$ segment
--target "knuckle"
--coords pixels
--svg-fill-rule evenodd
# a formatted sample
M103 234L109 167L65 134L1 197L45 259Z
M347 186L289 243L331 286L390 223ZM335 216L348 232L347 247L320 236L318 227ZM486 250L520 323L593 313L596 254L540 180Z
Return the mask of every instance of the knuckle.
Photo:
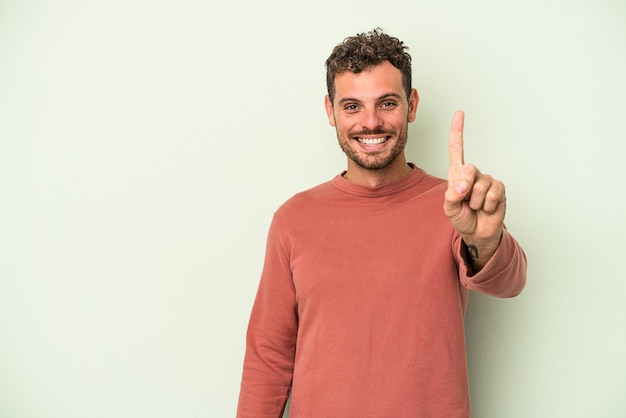
M501 190L491 187L487 193L487 199L491 200L492 201L498 201L502 195Z
M488 187L489 186L484 183L480 181L475 182L473 188L473 193L475 193L479 195L484 195L487 191Z

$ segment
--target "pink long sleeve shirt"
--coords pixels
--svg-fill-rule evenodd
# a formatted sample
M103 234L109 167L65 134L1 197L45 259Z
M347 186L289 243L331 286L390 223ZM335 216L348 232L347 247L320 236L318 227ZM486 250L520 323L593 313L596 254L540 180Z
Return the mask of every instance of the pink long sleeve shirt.
M468 289L500 297L516 296L525 286L526 259L522 249L506 230L497 251L481 271L473 275L465 261L460 237L451 226L442 209L446 182L415 167L411 173L397 182L374 189L359 186L340 176L291 198L275 214L268 236L265 264L247 332L247 346L237 416L241 418L280 418L291 390L290 417L302 418L432 417L439 418L470 417L464 325Z

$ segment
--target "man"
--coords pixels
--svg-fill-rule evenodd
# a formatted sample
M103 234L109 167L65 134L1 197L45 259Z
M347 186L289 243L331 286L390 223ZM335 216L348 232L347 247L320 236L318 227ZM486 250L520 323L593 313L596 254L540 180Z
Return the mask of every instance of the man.
M326 63L328 95L324 103L330 124L336 128L339 144L348 157L347 170L330 181L292 197L276 211L269 233L265 263L247 334L247 347L237 417L281 417L291 391L290 416L320 418L332 417L420 417L453 418L470 416L464 325L468 289L500 297L516 296L525 286L526 263L525 254L503 225L506 201L504 184L463 161L463 112L457 112L453 118L449 143L450 163L448 182L429 175L405 159L408 123L414 121L419 99L417 91L411 87L411 58L402 42L378 29L347 39L335 48Z

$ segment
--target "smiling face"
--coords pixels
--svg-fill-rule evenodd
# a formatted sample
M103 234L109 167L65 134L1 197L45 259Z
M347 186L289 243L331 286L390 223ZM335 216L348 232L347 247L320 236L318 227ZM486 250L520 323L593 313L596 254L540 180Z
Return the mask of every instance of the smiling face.
M348 168L347 177L354 180L384 175L387 182L392 181L406 174L408 168L404 154L404 150L407 140L408 123L414 121L418 103L418 96L416 90L412 90L408 99L403 85L401 72L387 61L359 73L344 72L336 76L334 81L335 93L333 104L327 95L325 102L326 110L331 126L335 127L339 144L348 157Z

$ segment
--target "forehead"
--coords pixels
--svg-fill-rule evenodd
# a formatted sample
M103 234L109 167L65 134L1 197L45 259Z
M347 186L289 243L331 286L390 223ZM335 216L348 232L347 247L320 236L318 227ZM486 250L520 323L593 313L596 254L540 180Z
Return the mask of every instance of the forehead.
M344 72L337 75L334 80L335 94L335 100L339 100L347 98L352 98L365 101L370 100L374 100L385 95L392 94L399 94L401 97L406 98L406 94L403 87L401 71L386 61L378 65L367 69L359 73L353 73L349 71Z

